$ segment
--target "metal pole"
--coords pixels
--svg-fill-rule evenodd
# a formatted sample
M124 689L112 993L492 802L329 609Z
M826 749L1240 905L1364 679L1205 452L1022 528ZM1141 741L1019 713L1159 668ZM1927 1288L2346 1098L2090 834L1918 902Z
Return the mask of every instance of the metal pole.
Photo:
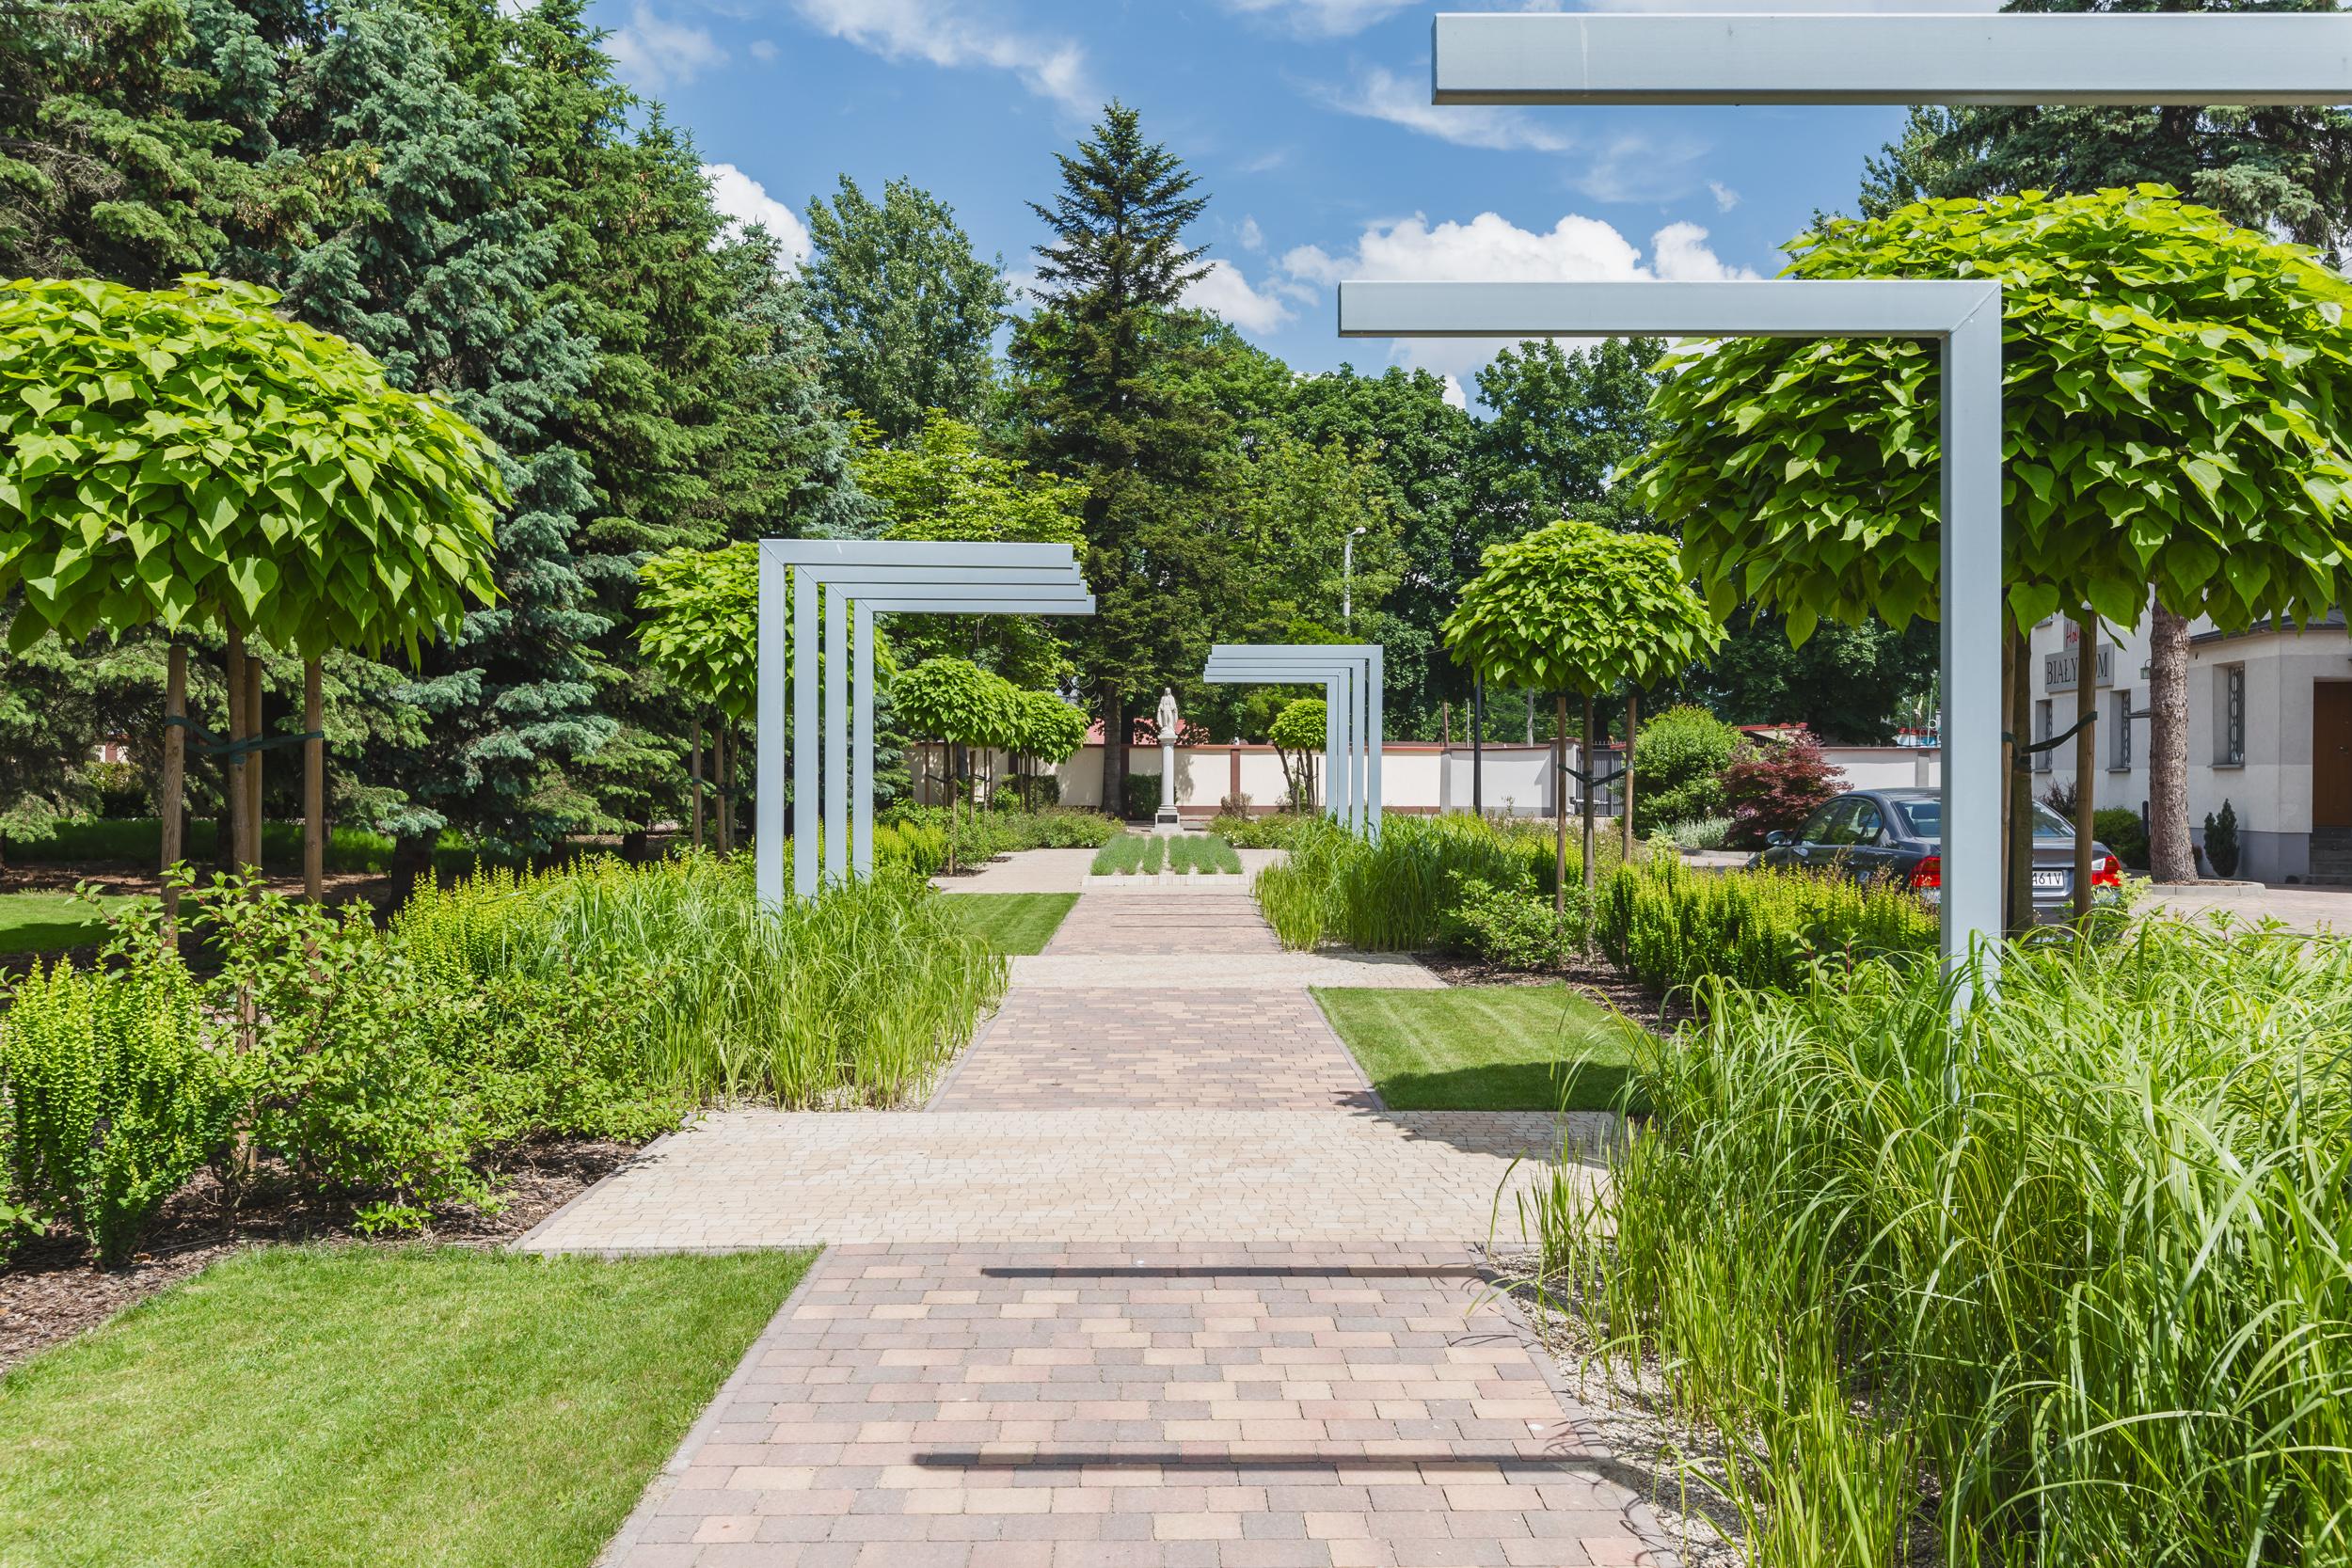
M782 562L771 560L764 544L759 554L756 628L757 655L755 852L756 895L763 908L780 910L786 894L784 859L786 758L788 745L787 688L789 655L787 612L790 571Z
M1472 745L1472 794L1473 813L1483 817L1483 734L1486 721L1486 705L1483 680L1474 675L1472 699L1473 712Z
M824 731L823 860L827 883L846 881L850 866L849 780L848 666L850 661L847 601L839 586L828 586L825 595L824 632Z
M1380 832L1382 813L1382 784L1381 770L1384 727L1383 695L1385 679L1384 650L1375 644L1369 655L1367 682L1368 703L1367 738L1369 766L1368 782L1369 835L1376 843Z
M1999 682L2001 631L2007 621L2002 591L2002 299L1996 289L1945 339L1941 408L1941 597L1944 697L1942 951L1947 972L1958 974L1963 1004L1979 977L1989 988L1995 978L1994 941L2001 930L2001 890L2000 836L2002 698ZM1973 979L1965 968L1974 957L1983 967Z
M1339 791L1341 751L1341 721L1335 681L1326 679L1324 685L1327 723L1324 775L1324 815L1337 820L1341 819Z
M872 876L873 795L873 614L860 602L851 604L855 718L850 797L854 817L852 862L855 875L864 879Z

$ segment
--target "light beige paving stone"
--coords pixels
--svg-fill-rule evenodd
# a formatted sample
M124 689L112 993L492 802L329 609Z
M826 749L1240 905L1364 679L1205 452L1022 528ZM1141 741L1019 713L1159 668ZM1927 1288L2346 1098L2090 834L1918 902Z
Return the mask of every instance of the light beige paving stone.
M1311 954L1291 952L1156 956L1150 967L1149 987L1154 992L1209 990L1303 990L1319 986L1419 990L1444 989L1445 982L1408 955L1327 950ZM1010 981L1016 992L1025 990L1130 989L1138 982L1133 957L1110 954L1050 953L1011 958Z

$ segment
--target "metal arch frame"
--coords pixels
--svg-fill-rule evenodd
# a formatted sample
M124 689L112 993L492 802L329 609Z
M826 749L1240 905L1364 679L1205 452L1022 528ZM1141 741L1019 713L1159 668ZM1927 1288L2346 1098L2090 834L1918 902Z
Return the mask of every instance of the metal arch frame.
M795 760L793 894L812 898L823 881L872 874L872 616L878 612L1090 614L1095 608L1070 546L950 542L761 540L758 558L758 713L780 716L790 689L790 736L782 723L759 722L755 845L756 895L763 906L780 908L785 895L783 783L787 756ZM820 658L799 657L811 627ZM821 835L819 815L843 830ZM823 702L818 701L819 662L823 665ZM789 628L783 610L791 594Z
M1326 765L1327 812L1354 831L1376 841L1381 827L1384 650L1380 644L1219 644L1213 646L1202 678L1214 684L1323 684L1326 691L1327 725ZM1330 796L1335 785L1340 798L1336 809Z
M2223 14L2188 12L2138 14L1438 14L1433 27L1433 103L1439 104L2149 104L2335 105L2352 102L2352 13Z
M1945 847L1940 942L1946 966L1966 987L1971 961L1980 961L1988 983L2001 927L2001 702L1998 651L2001 643L2002 314L1999 284L1952 280L1542 283L1345 282L1339 289L1339 333L1344 338L1738 337L1907 337L1937 340L1943 357L1940 601L1946 748L1942 783Z

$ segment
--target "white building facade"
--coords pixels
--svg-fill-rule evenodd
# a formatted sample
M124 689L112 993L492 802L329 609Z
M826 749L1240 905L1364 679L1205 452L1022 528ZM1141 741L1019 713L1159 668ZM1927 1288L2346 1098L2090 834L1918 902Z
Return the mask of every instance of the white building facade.
M2230 802L2237 818L2242 857L2236 875L2246 879L2352 883L2352 642L2341 612L2306 629L2267 626L2226 636L2201 621L2192 626L2187 696L2188 809L2192 839L2202 846L2204 819ZM2046 620L2032 633L2033 739L2044 740L2075 723L2077 671L2090 662L2097 699L2095 805L2126 807L2145 817L2148 799L2150 679L2147 617L2137 630L2104 628L2093 659L2081 657L2081 637L2073 621ZM2071 739L2034 757L2036 794L2074 782L2074 744Z

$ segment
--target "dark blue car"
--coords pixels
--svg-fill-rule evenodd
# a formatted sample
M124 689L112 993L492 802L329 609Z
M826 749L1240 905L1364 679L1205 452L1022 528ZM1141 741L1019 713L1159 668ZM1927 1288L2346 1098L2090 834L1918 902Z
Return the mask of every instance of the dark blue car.
M1858 880L1893 879L1935 902L1941 888L1941 799L1934 790L1906 788L1851 791L1819 808L1796 833L1773 832L1749 864L1843 872ZM2032 881L2036 920L2064 920L2072 915L2074 838L2072 824L2036 800ZM2110 850L2094 840L2091 850L2093 897L2103 903L2120 897L2122 866Z

